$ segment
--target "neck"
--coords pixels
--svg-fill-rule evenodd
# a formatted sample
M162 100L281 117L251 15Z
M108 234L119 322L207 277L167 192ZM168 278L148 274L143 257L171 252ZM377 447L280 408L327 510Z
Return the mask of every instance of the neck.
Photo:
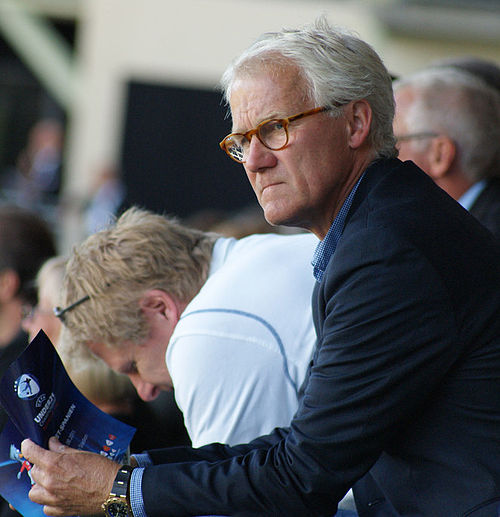
M337 197L337 201L332 212L327 213L322 226L315 229L310 229L320 240L324 239L345 201L354 187L370 164L376 159L375 152L371 152L365 155L364 158L355 163L349 175L346 179L341 188Z
M15 337L21 329L21 313L20 306L17 304L8 303L10 304L4 304L0 309L0 348L6 347Z
M470 180L460 173L455 173L453 174L448 174L440 178L435 180L436 184L444 190L452 197L457 200L475 183Z

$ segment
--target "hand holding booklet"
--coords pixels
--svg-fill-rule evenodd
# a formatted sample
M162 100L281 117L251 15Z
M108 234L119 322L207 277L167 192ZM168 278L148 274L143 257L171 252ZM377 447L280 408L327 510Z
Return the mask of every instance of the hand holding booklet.
M44 517L43 507L30 501L28 495L32 482L30 475L31 464L22 458L21 443L26 437L47 449L50 436L56 436L60 442L73 448L94 452L119 462L123 462L136 429L101 411L82 395L70 379L54 347L44 332L40 331L18 358L0 372L0 403L4 410L0 415L0 494L24 517Z

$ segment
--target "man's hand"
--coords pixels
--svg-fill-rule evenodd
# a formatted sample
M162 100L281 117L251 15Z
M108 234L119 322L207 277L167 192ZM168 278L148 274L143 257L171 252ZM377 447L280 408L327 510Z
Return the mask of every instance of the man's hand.
M49 441L49 450L40 447L28 439L24 440L21 445L22 454L33 466L30 472L35 483L28 494L33 502L44 505L44 511L47 515L56 516L102 514L101 504L108 498L115 477L119 469L120 465L100 455L88 452L80 451L63 445L53 436Z

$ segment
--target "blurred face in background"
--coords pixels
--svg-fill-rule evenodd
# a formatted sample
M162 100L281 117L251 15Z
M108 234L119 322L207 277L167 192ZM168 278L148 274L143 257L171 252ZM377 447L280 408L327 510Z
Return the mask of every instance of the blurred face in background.
M397 140L397 147L399 151L399 157L402 161L411 160L418 166L428 174L431 168L429 160L430 154L429 150L432 139L431 132L429 132L427 137L425 132L418 131L409 125L407 119L408 114L412 109L416 99L413 89L409 87L402 87L395 92L396 109L393 126L395 135ZM422 136L422 138L412 137L416 134Z
M18 293L20 280L18 275L13 269L7 268L0 271L0 348L8 346L20 330L22 301Z
M62 324L58 318L54 315L53 310L54 305L51 297L46 295L43 288L39 290L39 299L38 304L34 307L28 306L24 306L23 313L22 327L29 335L30 342L41 329L45 332L53 344L56 345L60 334Z

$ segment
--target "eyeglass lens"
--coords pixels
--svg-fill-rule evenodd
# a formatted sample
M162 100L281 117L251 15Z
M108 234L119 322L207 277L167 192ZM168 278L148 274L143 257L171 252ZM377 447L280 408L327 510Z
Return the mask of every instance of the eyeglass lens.
M263 145L273 150L277 150L283 147L287 144L288 137L287 132L286 125L283 120L272 119L257 127L255 133ZM226 142L226 148L233 158L239 161L245 161L249 149L252 136L248 138L244 135L235 135Z

